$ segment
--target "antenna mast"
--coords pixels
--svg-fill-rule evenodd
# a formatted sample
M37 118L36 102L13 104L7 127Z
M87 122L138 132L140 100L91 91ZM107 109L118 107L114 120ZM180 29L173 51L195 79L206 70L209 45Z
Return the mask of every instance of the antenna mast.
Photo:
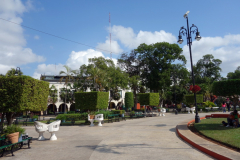
M112 59L111 45L111 25L110 12L109 13L109 28L110 32L109 30L110 43L110 59Z

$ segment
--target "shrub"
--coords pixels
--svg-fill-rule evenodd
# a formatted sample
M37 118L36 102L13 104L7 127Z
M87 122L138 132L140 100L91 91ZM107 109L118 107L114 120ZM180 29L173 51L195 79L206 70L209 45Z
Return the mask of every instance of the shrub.
M135 113L136 112L132 111L131 110L130 115L135 115Z
M194 104L195 103L194 94L189 94L191 95L185 95L185 99L187 104ZM197 103L203 103L203 95L201 94L196 94L196 99Z
M203 102L203 103L205 107L215 107L216 105L212 102L208 100L209 101Z
M87 118L88 113L80 113L82 114L76 113L78 114L59 114L56 118L56 119L63 120L71 119L78 120L85 120L83 119Z
M109 94L108 92L76 92L75 95L75 105L76 109L87 110L105 109L107 109L108 106Z
M100 110L100 111L94 113L97 114L103 114L105 120L106 119L107 119L109 114L113 114L113 112L111 111Z
M67 114L75 114L75 111L68 111Z
M141 105L147 105L154 106L158 106L159 102L159 93L139 93L138 95L137 93L138 101L140 104Z
M35 115L31 118L34 119L38 119L40 117L36 115Z
M126 92L125 95L125 108L128 109L133 107L134 106L134 102L133 93L131 92Z
M113 112L112 110L113 114L124 114L125 112L125 110L113 110Z

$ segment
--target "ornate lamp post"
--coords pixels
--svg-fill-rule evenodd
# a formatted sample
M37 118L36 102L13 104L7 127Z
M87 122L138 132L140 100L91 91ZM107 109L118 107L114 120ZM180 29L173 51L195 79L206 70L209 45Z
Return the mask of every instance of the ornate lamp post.
M15 75L18 76L19 75L21 71L20 72L20 67L17 67L15 71Z
M184 18L186 18L187 22L187 29L186 29L183 27L181 27L179 31L178 42L179 44L183 44L181 43L183 42L182 35L186 35L187 40L187 44L189 47L190 56L191 64L192 76L193 86L195 86L195 82L194 77L193 68L192 55L191 51L192 39L191 34L194 33L192 34L196 33L196 37L195 38L198 42L201 39L200 32L198 32L198 28L193 23L189 30L188 15L189 11L187 11L185 15L184 13ZM195 105L196 108L195 123L199 123L200 121L200 119L198 115L198 110L196 102L196 93L194 93Z

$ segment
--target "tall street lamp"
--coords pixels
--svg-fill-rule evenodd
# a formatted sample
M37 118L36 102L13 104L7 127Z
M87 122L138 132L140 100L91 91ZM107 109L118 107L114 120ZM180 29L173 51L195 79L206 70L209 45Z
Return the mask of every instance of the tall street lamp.
M21 70L20 71L20 67L17 67L15 71L15 74L16 76L20 74Z
M195 82L194 77L193 68L192 55L191 51L192 39L191 34L194 33L192 34L196 33L196 37L195 38L198 42L201 39L200 32L198 32L198 28L193 23L189 30L188 15L189 11L187 11L185 15L184 13L184 18L186 18L187 22L187 29L186 29L183 27L181 27L179 31L178 42L180 44L182 44L183 41L182 36L186 35L187 40L187 44L189 47L190 56L191 64L192 76L193 86L195 86ZM195 105L196 108L195 123L199 123L200 121L200 119L198 115L198 108L196 102L196 93L194 93Z

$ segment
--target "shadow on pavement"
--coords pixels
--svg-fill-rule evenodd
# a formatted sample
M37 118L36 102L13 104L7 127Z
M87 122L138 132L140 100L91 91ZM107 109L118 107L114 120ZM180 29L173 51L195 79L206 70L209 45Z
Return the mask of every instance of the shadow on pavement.
M150 148L150 145L146 144L119 144L115 145L91 145L75 146L81 148L86 148L96 151L106 153L123 154L120 152L118 152L113 149L116 149L128 147L141 148Z

